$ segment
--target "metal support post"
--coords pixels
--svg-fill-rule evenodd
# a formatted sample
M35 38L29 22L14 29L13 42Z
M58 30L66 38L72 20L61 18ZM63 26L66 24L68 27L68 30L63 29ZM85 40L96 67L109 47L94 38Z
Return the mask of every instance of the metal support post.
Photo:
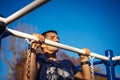
M115 80L115 71L114 62L112 60L113 55L113 51L111 50L106 50L105 53L105 57L106 55L109 59L110 60L106 60L105 66L106 65L107 76L107 80Z

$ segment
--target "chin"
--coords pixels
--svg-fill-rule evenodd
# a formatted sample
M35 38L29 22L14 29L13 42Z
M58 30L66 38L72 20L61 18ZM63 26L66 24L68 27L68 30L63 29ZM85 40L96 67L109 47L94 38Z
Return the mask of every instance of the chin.
M50 45L49 50L53 52L57 52L59 49L60 48L56 47L51 46Z
M52 49L55 53L56 52L60 49L55 47L56 48Z

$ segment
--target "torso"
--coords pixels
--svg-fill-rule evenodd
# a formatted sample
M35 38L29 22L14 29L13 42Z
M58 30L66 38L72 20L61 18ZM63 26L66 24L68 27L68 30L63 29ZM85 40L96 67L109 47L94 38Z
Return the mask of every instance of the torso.
M74 75L76 70L75 69L74 65L68 60L64 60L57 62L50 60L46 58L42 55L40 55L37 57L37 61L40 65L40 68L38 72L38 75L37 80L74 80Z

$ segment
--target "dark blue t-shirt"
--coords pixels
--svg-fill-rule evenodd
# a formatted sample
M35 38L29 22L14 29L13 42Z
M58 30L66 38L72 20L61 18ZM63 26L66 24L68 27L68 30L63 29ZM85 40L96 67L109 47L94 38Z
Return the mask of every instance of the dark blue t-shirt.
M74 75L77 71L77 69L76 68L70 60L62 60L58 62L53 61L48 59L43 55L39 54L37 54L37 61L40 65L40 68L38 72L37 79L35 80L74 80Z

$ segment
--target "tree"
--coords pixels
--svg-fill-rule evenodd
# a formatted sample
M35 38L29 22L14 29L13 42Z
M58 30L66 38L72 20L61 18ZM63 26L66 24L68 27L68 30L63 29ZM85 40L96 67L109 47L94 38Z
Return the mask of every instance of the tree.
M22 39L12 36L10 36L2 40L1 55L1 57L0 58L8 65L10 70L9 71L9 76L8 80L13 80L14 76L14 74L17 70L18 69L19 71L19 68L15 68L17 67L14 65L18 64L17 61L18 59L19 61L19 57L20 59L22 54L20 53L26 53L24 51L26 50L24 50L26 46L25 41L26 43L26 41ZM18 24L15 28L15 29L23 32L30 33L37 32L34 30L38 30L34 28L34 29L32 29L33 27L30 25L23 23L18 23ZM8 60L8 54L10 56ZM17 66L20 67L22 66Z
M26 55L27 49L24 50L20 52L21 54L19 58L18 58L16 62L17 62L15 65L14 75L14 79L17 80L22 80L23 78L24 69L24 65L26 61Z

